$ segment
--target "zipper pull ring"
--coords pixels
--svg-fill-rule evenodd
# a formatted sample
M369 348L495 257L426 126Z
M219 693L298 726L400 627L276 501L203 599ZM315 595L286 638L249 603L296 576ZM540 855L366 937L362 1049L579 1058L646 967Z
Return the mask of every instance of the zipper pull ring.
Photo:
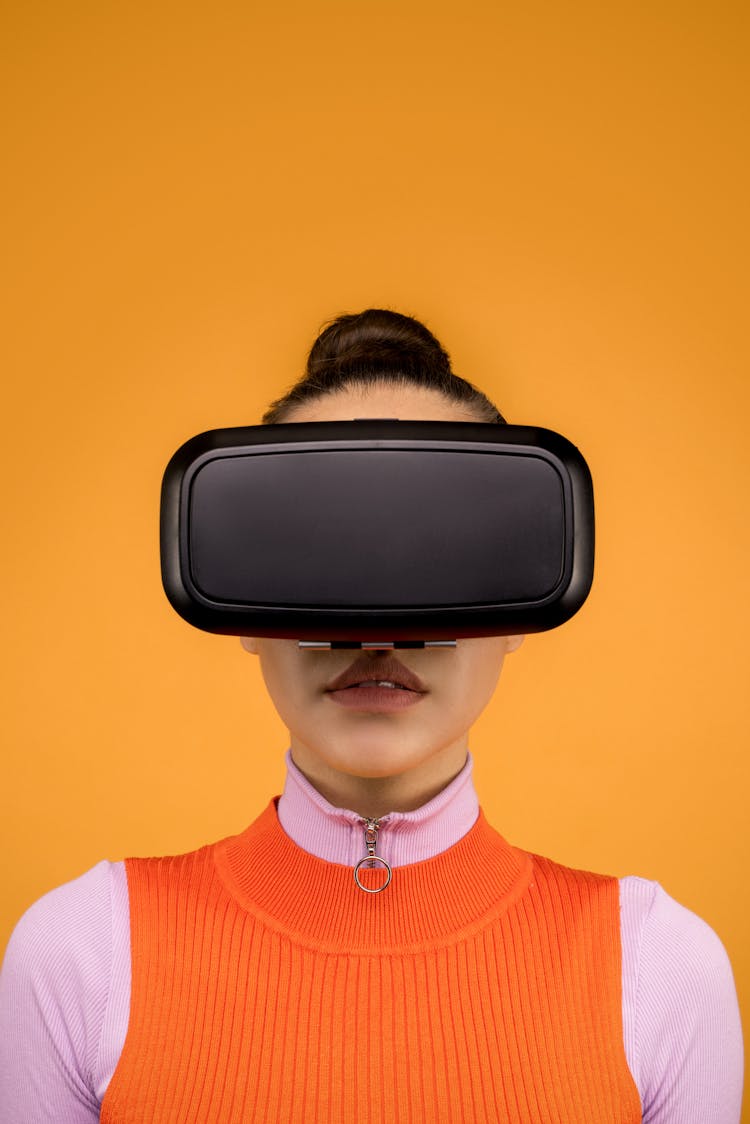
M380 827L379 819L368 818L363 820L365 826L364 832L367 855L360 860L354 868L354 878L358 887L366 893L379 893L389 885L392 877L392 869L385 859L375 854L377 842L377 834ZM363 885L360 881L358 875L360 867L366 864L369 869L373 868L379 862L387 872L387 877L385 882L377 888L371 889Z

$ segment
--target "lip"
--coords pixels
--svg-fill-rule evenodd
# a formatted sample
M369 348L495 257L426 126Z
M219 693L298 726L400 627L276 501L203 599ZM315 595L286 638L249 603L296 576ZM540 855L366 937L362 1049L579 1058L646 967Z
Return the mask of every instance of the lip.
M328 697L334 702L346 708L371 712L387 712L400 711L416 704L425 697L425 693L405 689L369 687L351 687L328 692Z
M379 659L366 658L357 660L339 676L326 686L326 692L336 692L349 688L356 689L355 685L369 680L384 681L391 681L411 692L422 694L427 693L427 688L417 675L392 656L389 655ZM393 690L388 688L370 688L371 691L378 690L382 691Z

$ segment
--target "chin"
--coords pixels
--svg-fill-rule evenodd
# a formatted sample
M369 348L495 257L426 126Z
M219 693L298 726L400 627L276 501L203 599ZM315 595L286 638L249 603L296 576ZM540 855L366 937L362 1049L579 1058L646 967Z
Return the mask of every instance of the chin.
M342 773L367 779L383 779L402 774L423 764L430 752L405 752L403 748L370 745L359 747L348 746L345 752L326 756L327 763L333 768Z

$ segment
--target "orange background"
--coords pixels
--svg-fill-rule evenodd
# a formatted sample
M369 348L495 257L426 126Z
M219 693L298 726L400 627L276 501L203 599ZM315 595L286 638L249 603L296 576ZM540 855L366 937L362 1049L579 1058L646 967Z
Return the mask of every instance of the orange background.
M594 591L578 616L557 631L531 638L507 663L497 695L471 735L477 791L488 818L509 840L574 866L653 878L717 929L731 956L747 1022L750 958L747 898L748 690L748 304L747 6L736 3L450 4L421 0L256 4L25 2L4 10L4 44L6 325L3 332L3 643L2 945L19 914L41 893L107 857L182 851L243 828L282 789L286 733L264 690L258 663L233 640L195 632L172 611L160 587L157 529L160 480L167 459L184 439L207 428L257 423L264 407L296 378L321 322L341 312L380 304L422 317L450 350L456 370L484 388L512 421L556 428L580 446L593 471L599 517Z

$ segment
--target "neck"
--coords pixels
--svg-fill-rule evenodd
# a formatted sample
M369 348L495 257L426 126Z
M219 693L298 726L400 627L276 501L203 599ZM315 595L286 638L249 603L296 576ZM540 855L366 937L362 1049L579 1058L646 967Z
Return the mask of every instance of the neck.
M365 776L348 773L334 767L309 750L307 746L292 739L290 751L294 765L305 778L332 806L352 810L362 817L377 819L392 812L411 812L424 806L452 783L465 767L468 757L467 740L464 736L421 763L403 772L381 776ZM381 767L387 768L388 763L380 758Z
M278 801L278 819L286 835L305 851L327 861L342 864L354 864L365 854L364 821L371 818L379 821L377 852L393 866L406 865L433 857L451 847L467 833L475 823L479 814L479 804L472 777L473 760L468 750L463 768L439 792L417 807L409 810L376 809L382 814L377 816L333 803L314 785L296 765L290 748L286 755L287 772L284 790Z

